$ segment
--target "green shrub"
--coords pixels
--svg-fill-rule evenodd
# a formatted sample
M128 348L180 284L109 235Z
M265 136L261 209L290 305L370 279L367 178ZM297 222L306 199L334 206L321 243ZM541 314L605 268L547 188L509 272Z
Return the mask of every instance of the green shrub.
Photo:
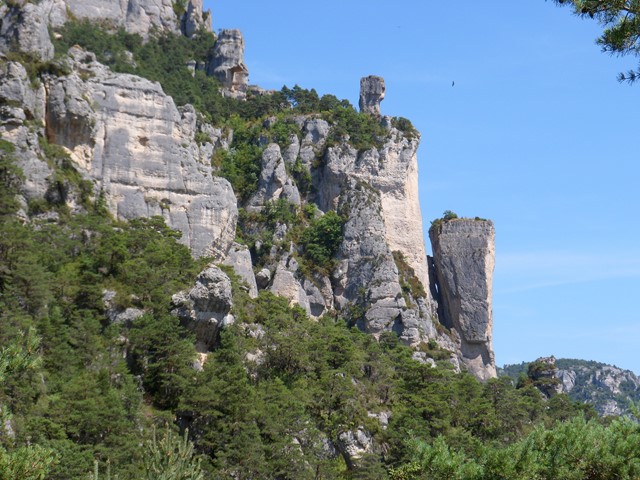
M300 243L303 249L305 259L311 262L313 266L327 274L332 268L333 264L333 257L338 250L343 238L343 230L344 219L334 211L328 211L325 215L312 221L310 225L302 234Z

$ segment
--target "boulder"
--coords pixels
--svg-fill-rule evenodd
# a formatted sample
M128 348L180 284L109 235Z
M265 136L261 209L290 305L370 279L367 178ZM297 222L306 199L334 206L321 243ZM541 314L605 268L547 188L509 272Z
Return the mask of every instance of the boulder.
M172 298L173 308L172 313L176 315L184 326L194 332L196 336L196 340L200 350L213 348L217 341L217 335L220 328L233 322L233 318L230 314L232 303L232 293L231 282L227 275L218 267L210 266L198 275L194 287L190 290L177 293Z
M249 296L252 298L256 298L258 294L256 281L256 277L253 272L251 256L249 249L245 246L234 242L222 264L233 267L234 271L239 278L247 284Z

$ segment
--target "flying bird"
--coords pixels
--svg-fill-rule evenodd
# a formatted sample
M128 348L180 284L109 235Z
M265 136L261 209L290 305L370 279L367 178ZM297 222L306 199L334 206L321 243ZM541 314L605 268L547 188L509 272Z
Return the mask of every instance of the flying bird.
M452 88L455 84L455 81L452 81L451 87L452 85Z

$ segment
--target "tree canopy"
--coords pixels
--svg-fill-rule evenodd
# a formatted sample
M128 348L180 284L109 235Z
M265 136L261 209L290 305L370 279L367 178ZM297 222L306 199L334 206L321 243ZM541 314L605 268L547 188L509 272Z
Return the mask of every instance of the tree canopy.
M640 12L640 2L636 0L553 0L558 5L563 6L567 5L571 6L575 15L582 17L588 17L597 21L604 27L603 33L596 41L603 51L615 55L629 55L640 56L640 20L638 16ZM626 81L632 83L640 78L640 64L638 68L619 73L618 80L622 82Z

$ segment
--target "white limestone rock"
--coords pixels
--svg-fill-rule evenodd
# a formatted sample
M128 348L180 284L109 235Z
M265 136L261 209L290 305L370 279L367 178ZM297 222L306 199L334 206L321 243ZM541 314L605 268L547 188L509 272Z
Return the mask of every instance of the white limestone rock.
M249 209L259 209L268 202L272 202L280 199L284 199L291 203L300 206L301 200L299 192L293 180L288 176L280 148L277 144L273 143L267 146L262 155L262 161L261 172L257 191L249 200L247 205Z
M252 298L256 298L258 294L258 290L256 282L256 277L253 272L251 256L249 250L246 246L234 243L230 249L223 263L225 265L233 267L234 271L247 286L249 295Z
M361 112L376 116L380 116L380 102L384 99L386 90L384 79L378 76L369 76L361 78L360 85L359 107Z
M460 336L462 361L475 376L483 380L496 377L495 359L492 348L492 280L495 261L495 230L492 222L487 220L461 219L455 219L441 222L430 229L430 237L433 248L437 287L440 294L441 320L444 325L455 330Z
M197 115L190 105L177 109L172 98L163 93L159 84L131 75L114 73L96 61L93 54L74 46L69 52L73 71L69 76L50 79L47 85L47 135L51 141L67 147L79 171L95 182L96 190L104 193L108 208L119 218L125 220L161 215L168 225L182 233L180 241L189 247L195 257L211 256L221 261L233 242L238 215L235 195L228 181L214 176L206 152L194 140L197 129Z
M214 77L220 82L223 88L223 94L233 98L245 98L248 85L248 77L249 73L244 61L244 41L240 30L232 29L228 29L220 31L216 43L209 55L207 70L207 74Z

